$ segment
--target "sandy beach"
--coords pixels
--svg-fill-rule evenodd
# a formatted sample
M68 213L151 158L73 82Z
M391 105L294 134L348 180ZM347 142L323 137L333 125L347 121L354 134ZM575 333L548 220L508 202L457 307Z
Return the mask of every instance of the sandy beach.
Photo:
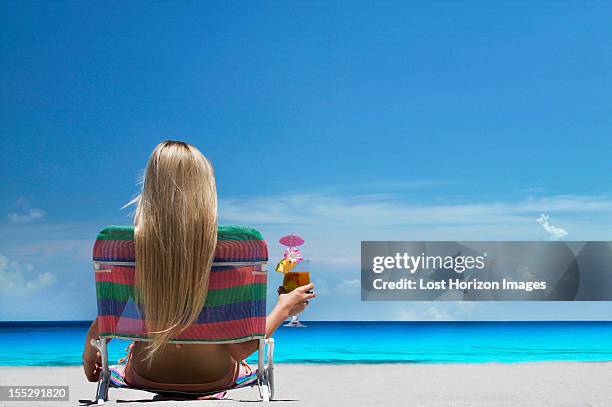
M426 364L332 365L277 365L276 370L276 400L274 404L292 406L529 406L582 406L586 407L612 406L612 363L541 362L535 363L500 364ZM71 402L0 402L1 406L78 405L93 398L95 384L85 382L81 368L76 367L0 367L0 385L69 385ZM252 405L248 404L259 399L255 387L231 391L224 401L151 401L154 395L146 392L111 388L109 405L132 406L187 406L197 404L211 406Z

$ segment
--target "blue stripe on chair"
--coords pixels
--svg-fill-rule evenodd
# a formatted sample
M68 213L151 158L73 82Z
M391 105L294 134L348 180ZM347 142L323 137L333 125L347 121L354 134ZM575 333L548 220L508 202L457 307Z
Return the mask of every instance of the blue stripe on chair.
M93 256L93 261L102 262L133 262L136 260L133 258L128 258L108 257L97 257Z

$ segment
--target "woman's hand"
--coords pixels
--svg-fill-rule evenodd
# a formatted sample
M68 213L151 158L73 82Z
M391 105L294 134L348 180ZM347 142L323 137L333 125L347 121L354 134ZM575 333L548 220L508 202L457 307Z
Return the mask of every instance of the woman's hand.
M278 299L278 305L284 309L288 316L293 316L298 314L305 310L309 303L309 300L317 296L312 292L314 288L314 284L310 283L310 284L298 287L290 292L287 293L281 285L278 289L279 296Z
M276 305L266 318L266 337L270 338L281 324L290 316L297 315L307 307L309 300L316 296L312 291L314 288L314 284L309 284L297 288L290 292L286 292L282 286L278 288L279 297ZM258 340L253 340L248 342L237 344L229 344L231 355L236 360L243 360L258 349Z
M86 335L82 357L82 362L85 375L90 382L95 382L99 380L102 364L101 355L97 348L92 345L90 341L99 339L99 332L96 318L92 323Z
M102 365L100 352L95 347L90 344L86 344L85 349L82 356L82 361L85 374L89 382L98 382L100 373Z

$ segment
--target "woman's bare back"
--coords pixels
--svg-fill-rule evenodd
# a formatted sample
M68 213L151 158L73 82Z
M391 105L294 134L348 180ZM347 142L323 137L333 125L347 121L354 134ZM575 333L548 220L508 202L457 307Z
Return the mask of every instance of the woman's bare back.
M192 384L212 382L226 376L229 370L235 363L230 354L228 345L218 344L168 344L156 354L150 368L147 361L143 361L146 355L147 342L136 342L132 350L131 367L141 376L149 380L162 383L177 383Z

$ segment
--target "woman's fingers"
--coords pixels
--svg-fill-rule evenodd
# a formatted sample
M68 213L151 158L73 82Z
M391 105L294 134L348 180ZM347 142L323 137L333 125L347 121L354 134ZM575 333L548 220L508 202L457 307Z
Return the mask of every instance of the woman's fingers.
M302 295L302 299L305 300L311 299L316 297L316 294L313 292L309 293L303 293Z
M98 381L99 375L99 371L97 368L91 369L87 367L85 367L85 374L88 380L88 381L93 382Z
M101 371L101 355L99 351L93 353L89 348L82 356L83 366L86 377L90 382L95 382L99 380L99 375Z
M312 283L302 286L296 288L297 291L301 293L304 293L308 291L312 291L314 289L314 285L315 284Z

